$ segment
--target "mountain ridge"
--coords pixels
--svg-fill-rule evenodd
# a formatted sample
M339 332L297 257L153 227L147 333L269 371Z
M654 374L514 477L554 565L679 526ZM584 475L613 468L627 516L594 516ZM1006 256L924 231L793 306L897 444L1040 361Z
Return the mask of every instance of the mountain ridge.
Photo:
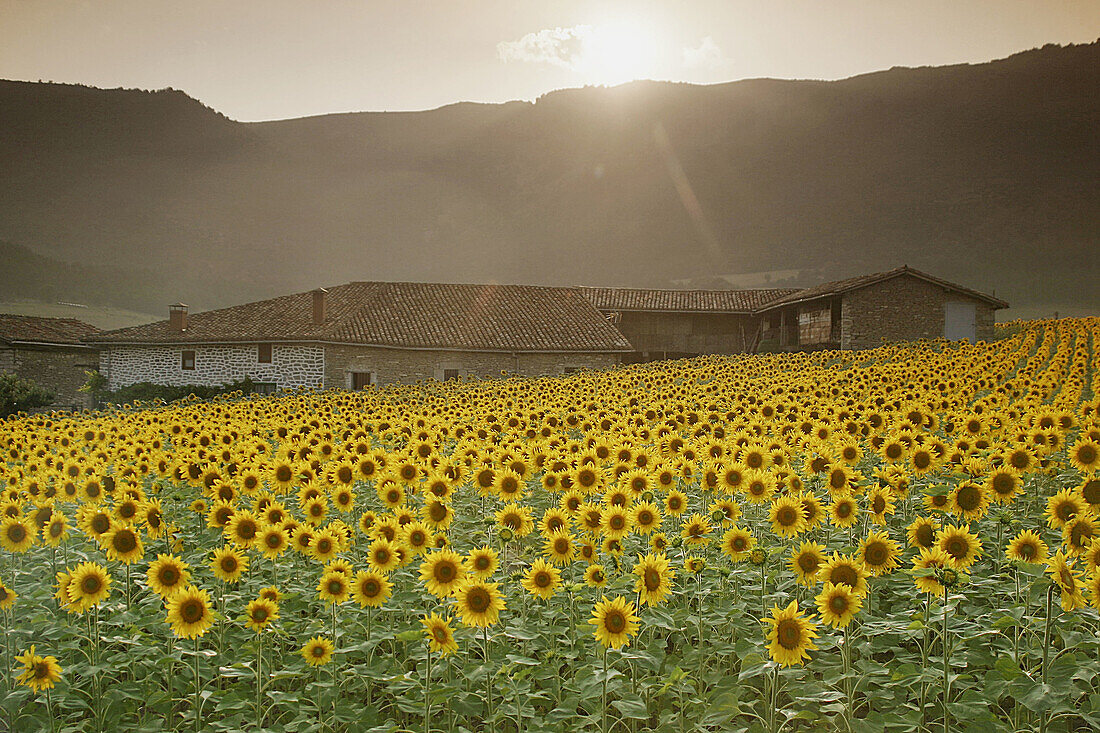
M834 81L754 79L708 85L647 81L549 92L532 102L460 102L425 111L338 113L277 121L237 122L174 89L148 92L0 81L0 237L55 261L94 264L114 270L128 287L99 294L112 304L146 310L179 300L210 308L345 280L495 281L555 285L659 286L726 273L797 269L802 284L892 268L903 262L1001 297L1028 310L1100 309L1095 252L1100 206L1100 151L1093 132L1100 123L1100 47L1100 43L1037 48L988 63L894 68Z

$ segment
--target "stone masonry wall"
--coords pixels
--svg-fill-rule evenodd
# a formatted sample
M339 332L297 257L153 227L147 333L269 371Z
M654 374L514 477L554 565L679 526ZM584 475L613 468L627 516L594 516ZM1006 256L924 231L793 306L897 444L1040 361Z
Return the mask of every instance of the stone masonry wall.
M176 386L191 385L217 386L249 377L255 381L275 383L278 389L319 386L324 378L325 360L324 348L320 345L272 345L272 363L259 363L257 344L235 345L139 346L105 346L100 358L100 372L108 378L108 388L112 390L139 382L149 382ZM195 369L183 370L181 358L184 350L196 351Z
M945 303L949 301L972 302L976 307L976 339L981 340L992 340L995 311L986 303L911 275L902 275L867 287L845 293L842 298L841 317L841 348L861 349L879 347L884 340L892 341L943 338L945 330Z
M430 379L442 380L446 369L455 369L464 377L500 377L502 371L530 376L561 374L568 368L602 369L618 364L618 354L564 353L559 354L475 352L393 349L363 346L339 346L327 345L326 351L324 383L326 387L351 388L352 372L371 372L374 384L407 383Z
M0 363L8 362L2 371L8 371L55 392L55 401L46 409L80 409L91 405L90 398L78 389L88 380L85 371L97 368L97 356L94 351L83 349L49 348L19 348L11 348L7 357L0 355Z

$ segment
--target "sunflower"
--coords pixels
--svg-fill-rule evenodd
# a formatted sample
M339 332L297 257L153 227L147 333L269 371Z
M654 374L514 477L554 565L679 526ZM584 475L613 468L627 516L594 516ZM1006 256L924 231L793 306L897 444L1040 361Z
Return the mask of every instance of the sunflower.
M953 570L966 570L981 556L982 542L976 535L970 533L967 525L958 526L947 524L937 533L936 546L950 556Z
M380 608L391 595L393 586L384 573L371 570L366 571L359 571L356 575L352 587L354 600L363 608L369 607Z
M803 542L797 551L793 553L788 563L791 570L795 573L797 582L802 585L809 587L814 586L819 572L825 560L825 547L815 542Z
M862 562L864 569L874 576L887 574L898 566L897 560L901 553L901 548L884 532L872 532L861 542L855 556Z
M453 522L455 517L453 509L446 501L438 499L431 499L421 508L421 514L425 523L435 530L446 530Z
M227 540L242 549L247 549L254 545L260 533L260 522L252 512L245 510L239 510L231 517L224 529L224 533Z
M350 596L349 577L343 572L331 570L323 573L318 582L317 586L318 596L320 600L337 604L347 601Z
M1051 528L1060 529L1071 519L1085 511L1088 505L1082 496L1072 489L1064 489L1049 498L1045 515L1048 520L1048 524Z
M867 509L871 516L872 523L879 525L886 525L886 514L895 514L895 505L893 495L887 490L881 487L877 487L868 492L867 497Z
M806 527L805 531L811 531L821 525L825 518L825 513L821 500L815 495L808 491L800 492L795 495L801 503L806 523Z
M969 521L978 521L987 513L990 503L990 497L983 485L972 481L961 481L948 495L948 512Z
M30 520L22 516L12 516L4 519L0 524L0 546L9 552L18 553L26 552L34 543L36 531Z
M479 580L484 580L492 575L497 569L499 562L497 552L488 546L483 546L469 551L464 561L468 574Z
M868 589L867 580L868 573L863 569L863 564L850 556L834 553L825 561L818 573L818 579L836 585L844 584L850 587L854 593L862 596L866 594Z
M190 577L190 566L181 559L173 555L159 554L156 560L150 563L147 573L147 579L150 588L163 598L167 598L180 589L188 584Z
M214 550L210 564L216 578L228 584L237 583L248 566L248 556L240 553L228 545Z
M836 496L829 506L829 514L831 522L838 527L845 528L849 528L858 523L860 515L860 510L857 502L850 494L842 494Z
M70 581L68 585L68 600L78 612L83 612L102 603L109 596L111 577L105 568L97 563L85 562L77 566L70 574Z
M1073 467L1082 473L1093 474L1100 468L1100 444L1090 439L1080 439L1068 452L1068 457Z
M335 648L334 642L324 637L313 637L303 646L300 653L308 665L316 667L321 666L329 663L332 659Z
M372 541L368 547L368 560L370 567L379 572L387 573L399 566L401 561L397 551L397 547L391 542L383 538L379 538Z
M776 483L773 477L765 471L751 469L746 471L743 477L742 489L745 493L746 500L751 503L762 504L769 502L776 491Z
M99 539L104 545L109 559L129 565L142 558L144 554L144 549L139 533L127 524L116 528Z
M1064 611L1069 612L1083 607L1085 603L1082 591L1084 587L1079 573L1075 568L1075 558L1059 550L1056 555L1047 562L1047 572L1051 577L1052 581L1058 585L1061 593L1061 605Z
M691 547L696 547L707 544L713 529L709 521L705 516L698 514L692 514L683 524L681 530L681 535L684 545Z
M1018 472L1009 465L1005 464L993 470L986 476L985 487L994 502L1006 504L1012 503L1022 488L1022 481Z
M57 511L53 511L50 516L49 520L43 525L41 533L44 544L51 547L57 547L66 538L68 531L68 520L65 514Z
M537 558L525 574L522 583L523 587L533 595L545 600L551 598L561 585L561 574L557 568L545 562L542 558Z
M637 577L634 589L638 596L639 602L643 604L652 605L663 602L672 591L671 582L675 575L675 571L671 568L667 556L663 553L650 553L644 556L639 555L638 560L631 572Z
M530 534L534 528L530 508L513 503L507 503L495 515L498 526L513 533L514 537L521 538Z
M505 609L506 605L497 584L467 579L465 583L459 587L455 593L455 598L462 623L468 626L485 627L498 623L500 611Z
M938 574L953 570L953 558L938 547L920 548L920 554L912 560L914 581L919 591L935 595L940 595L946 593L946 588L940 581Z
M584 583L590 587L597 588L604 587L608 581L604 568L601 564L595 563L590 565L585 569L584 578Z
M770 617L763 620L771 627L766 636L769 642L767 648L771 658L782 666L801 665L809 656L808 652L817 649L813 639L817 636L815 624L810 619L803 617L796 599L784 609L774 606Z
M609 538L621 540L630 530L631 512L625 507L618 505L612 505L604 508L601 515L601 531L604 536Z
M338 553L342 544L339 537L327 528L315 533L310 545L310 553L315 560L322 563L326 563L332 560Z
M803 506L800 498L788 495L777 498L771 505L768 514L772 532L776 535L787 538L794 537L806 530L806 521Z
M1065 523L1062 528L1063 543L1066 547L1067 551L1075 555L1083 555L1094 541L1098 532L1098 524L1090 510L1073 518Z
M439 598L445 598L451 596L454 592L464 581L466 577L466 571L463 557L454 551L445 548L426 555L420 567L420 577L428 591Z
M6 586L1 580L0 582L0 610L7 610L12 608L17 598L17 594Z
M190 584L183 590L177 592L168 599L167 606L167 620L176 636L184 638L195 638L206 633L214 621L214 613L211 607L208 592Z
M425 636L429 644L429 650L445 656L458 650L458 645L450 624L451 619L434 614L422 616L421 622L424 628Z
M62 670L56 658L51 655L43 657L36 654L36 649L33 644L28 651L14 657L16 661L24 665L24 669L16 678L16 683L30 688L36 692L54 687L55 683L60 681Z
M271 623L279 618L279 607L276 602L265 598L258 598L249 602L243 619L247 627L258 634L263 632Z
M1005 548L1006 555L1011 561L1034 564L1044 564L1048 558L1048 547L1037 532L1026 530L1016 535Z
M755 545L755 537L749 530L735 525L724 533L721 543L721 551L735 562L748 558Z
M543 554L555 565L564 566L570 564L576 555L577 548L575 539L566 531L550 532L544 539Z
M275 525L267 525L260 532L256 547L261 551L264 557L273 560L277 559L288 549L290 540L287 533L281 526Z
M605 595L601 601L595 604L590 623L596 626L594 637L605 647L619 648L630 643L630 637L638 632L640 619L635 614L635 605L618 596L609 602Z
M671 516L678 516L684 513L688 507L688 498L685 493L677 489L673 489L665 496L664 503L665 512Z
M907 535L909 546L916 548L929 548L933 546L935 541L936 527L936 522L929 517L919 516L907 527Z
M863 597L855 593L851 587L844 584L826 583L822 591L815 599L823 623L838 628L846 627L862 607Z

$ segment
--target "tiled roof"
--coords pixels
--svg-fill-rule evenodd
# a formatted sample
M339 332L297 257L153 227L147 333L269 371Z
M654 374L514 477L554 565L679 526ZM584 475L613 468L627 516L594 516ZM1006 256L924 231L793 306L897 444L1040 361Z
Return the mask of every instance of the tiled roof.
M701 290L671 290L624 288L583 287L578 289L600 310L625 311L648 311L718 313L750 313L765 304L798 291L797 289Z
M906 266L902 266L889 271L865 275L827 283L791 293L761 306L760 311L766 311L781 306L838 294L868 286L895 277L906 274L923 279L949 289L989 303L996 308L1009 308L1008 303L993 296L958 285Z
M183 332L170 328L168 321L99 333L88 341L106 343L203 343L276 341L319 341L409 348L508 351L631 351L630 343L576 289L510 285L466 285L421 283L356 282L327 289L325 323L316 326L312 320L313 293L307 292L227 308L188 315L187 329Z
M0 341L10 343L14 342L81 345L81 338L99 332L96 327L76 319L28 316L9 314L0 314Z

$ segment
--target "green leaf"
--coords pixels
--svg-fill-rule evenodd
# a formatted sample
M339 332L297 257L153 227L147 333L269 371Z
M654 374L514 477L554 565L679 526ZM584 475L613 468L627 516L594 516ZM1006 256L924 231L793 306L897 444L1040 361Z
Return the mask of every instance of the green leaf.
M645 702L639 697L625 697L615 701L611 704L626 718L636 720L648 720L650 716Z

